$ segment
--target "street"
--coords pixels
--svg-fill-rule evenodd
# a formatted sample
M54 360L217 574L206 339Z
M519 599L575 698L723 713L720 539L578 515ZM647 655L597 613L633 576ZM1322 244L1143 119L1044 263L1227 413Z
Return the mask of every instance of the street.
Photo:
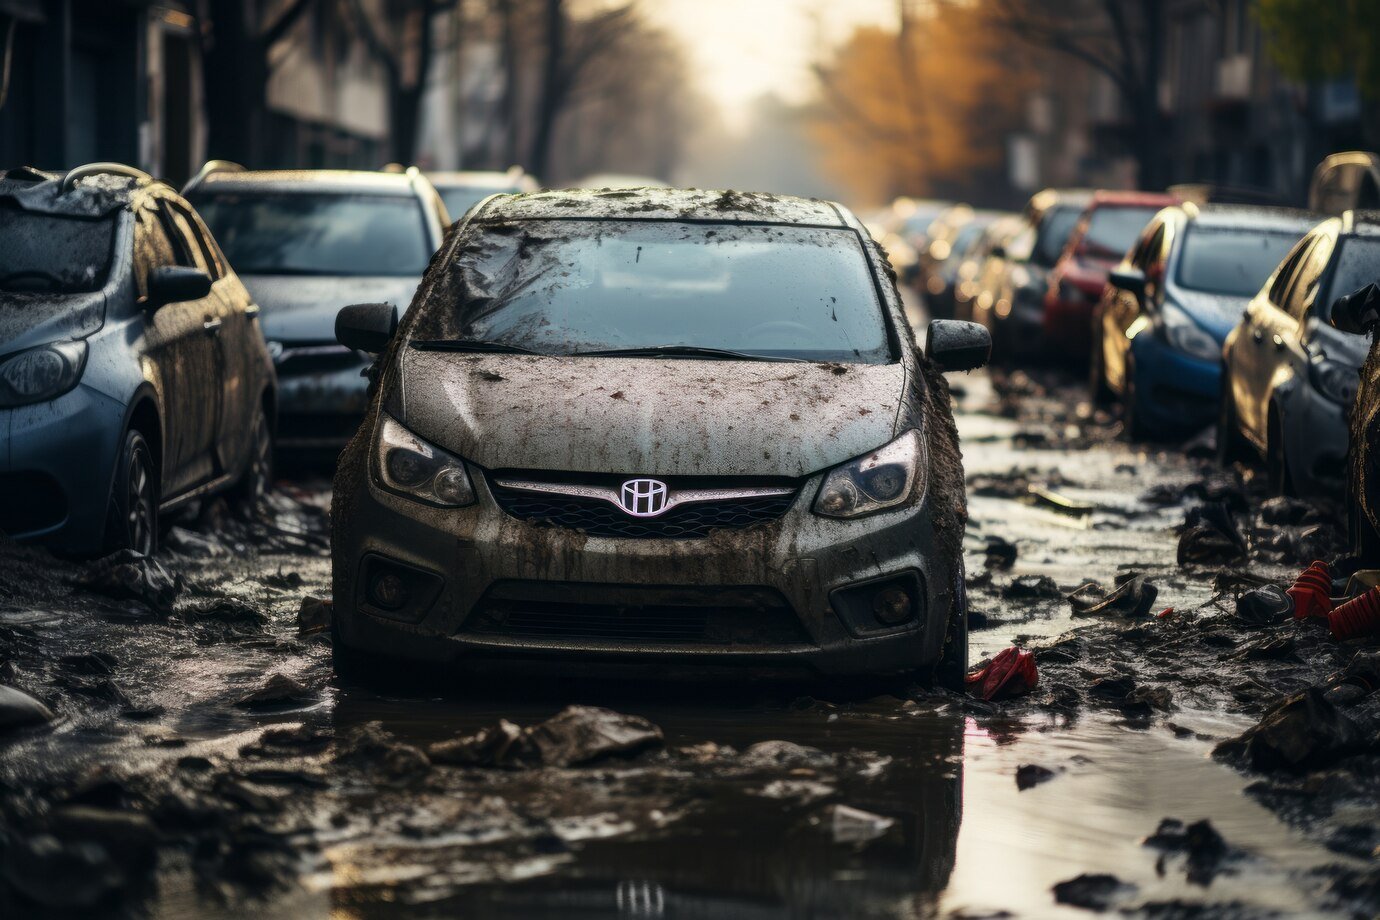
M54 730L11 741L0 764L0 823L31 821L61 805L140 809L179 835L147 873L98 861L83 877L148 892L150 916L324 916L344 907L360 915L563 915L900 916L1078 916L1049 897L1053 886L1082 876L1114 875L1120 884L1085 896L1158 916L1350 915L1375 909L1370 889L1355 883L1380 832L1374 808L1300 813L1265 783L1212 757L1214 745L1249 728L1274 695L1317 680L1346 657L1299 637L1297 655L1237 655L1294 633L1293 626L1240 628L1213 598L1218 569L1177 565L1175 531L1192 499L1142 501L1148 483L1171 493L1220 475L1207 462L1117 441L1113 420L1079 419L1077 386L1055 375L994 390L985 372L955 380L972 510L964 552L973 590L973 662L1016 642L1037 649L1042 678L1035 694L1005 706L921 690L820 685L430 684L379 693L333 680L324 636L298 635L302 599L329 595L324 480L283 482L265 522L213 528L214 504L172 530L164 562L183 585L169 616L77 586L83 567L10 546L0 573L0 650L6 682L61 704ZM523 727L549 718L567 703L595 705L651 720L665 738L632 757L579 766L451 765L432 747L507 720ZM1157 620L1072 619L1066 592L1129 570L1145 574L1158 588ZM6 864L14 887L56 906L72 895L70 866L19 851ZM1209 821L1228 847L1203 864L1195 852L1146 846L1162 820ZM1120 675L1165 694L1144 706L1097 694L1093 682ZM1019 552L1010 569L986 567L987 539L1010 540ZM1251 575L1284 578L1291 566L1256 558ZM140 847L142 826L95 829ZM1029 497L1028 485L1047 486L1072 509ZM1017 784L1029 764L1052 772L1028 790ZM1057 590L1010 591L1032 576L1049 577Z

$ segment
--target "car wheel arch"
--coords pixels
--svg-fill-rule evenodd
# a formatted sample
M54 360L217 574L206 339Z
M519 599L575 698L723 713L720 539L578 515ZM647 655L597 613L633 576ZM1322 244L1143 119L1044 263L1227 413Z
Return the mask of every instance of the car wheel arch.
M137 429L144 437L153 455L153 459L161 478L163 474L163 458L165 453L164 430L161 413L151 387L141 390L130 402L121 434Z

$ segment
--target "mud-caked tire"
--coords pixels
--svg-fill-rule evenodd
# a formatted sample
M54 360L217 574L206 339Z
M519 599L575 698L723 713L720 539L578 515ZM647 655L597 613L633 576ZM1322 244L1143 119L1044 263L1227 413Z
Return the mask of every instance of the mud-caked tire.
M121 449L112 486L103 550L107 554L127 547L150 556L157 551L159 533L160 473L150 446L141 432L132 429L126 433Z
M248 515L253 513L271 487L274 471L274 445L271 427L266 413L261 407L256 413L252 428L250 448L244 471L228 496L241 513Z
M965 680L968 668L968 613L965 587L956 597L952 619L948 627L940 659L933 669L932 682L933 686L959 693L965 692Z

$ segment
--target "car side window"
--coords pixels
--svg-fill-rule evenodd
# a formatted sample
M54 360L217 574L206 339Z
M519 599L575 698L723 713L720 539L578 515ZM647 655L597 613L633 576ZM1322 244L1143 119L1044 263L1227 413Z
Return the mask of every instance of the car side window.
M186 217L171 207L169 202L165 200L159 203L159 215L173 243L178 265L197 268L203 271L209 270L203 254L198 246Z
M210 232L198 215L190 209L183 207L180 203L170 202L171 209L187 225L196 250L200 252L206 269L214 281L225 275L224 262L214 243Z
M1147 255L1150 249L1151 242L1159 227L1159 222L1153 222L1146 227L1132 252L1131 259L1132 266L1138 269L1145 270L1147 263Z
M1316 294L1320 280L1328 264L1333 248L1329 237L1319 236L1305 258L1301 260L1290 289L1287 302L1281 305L1297 322L1303 322Z
M1268 296L1271 303L1283 310L1289 287L1296 269L1302 257L1311 248L1314 238L1311 234L1306 236L1292 249L1278 268Z
M135 227L134 274L139 297L143 300L148 294L148 277L153 268L178 264L173 244L165 225L155 208L150 205L143 205L137 210Z

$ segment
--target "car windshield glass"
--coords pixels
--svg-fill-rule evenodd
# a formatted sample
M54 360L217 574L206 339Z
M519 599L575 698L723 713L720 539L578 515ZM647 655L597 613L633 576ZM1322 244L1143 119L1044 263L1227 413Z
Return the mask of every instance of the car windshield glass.
M489 187L463 186L437 189L445 205L447 212L453 220L458 220L472 207L480 201L493 194L517 192L517 189L510 187Z
M0 292L16 293L72 294L95 291L103 287L108 276L112 257L116 223L115 215L95 219L36 213L13 207L0 207Z
M1254 295L1297 241L1298 235L1249 229L1223 229L1192 226L1187 230L1183 239L1176 272L1176 283L1185 289L1230 296L1249 297Z
M1032 255L1033 259L1044 265L1051 266L1057 261L1078 221L1081 213L1079 208L1072 206L1057 206L1047 210L1040 223Z
M1334 258L1334 266L1330 274L1326 296L1314 300L1315 306L1330 305L1341 297L1374 282L1380 282L1380 238L1370 237L1344 237L1340 242L1339 251Z
M1086 247L1109 255L1122 256L1134 245L1142 231L1158 209L1154 207L1099 207L1093 211L1083 242Z
M883 312L863 248L852 230L718 224L545 220L477 226L458 256L456 299L428 304L413 340L488 340L557 355L606 350L684 346L734 351L757 356L881 364L892 359Z
M245 191L204 194L193 201L234 269L241 274L278 274L343 276L419 276L425 271L431 254L421 204L413 197L339 193L274 193Z

